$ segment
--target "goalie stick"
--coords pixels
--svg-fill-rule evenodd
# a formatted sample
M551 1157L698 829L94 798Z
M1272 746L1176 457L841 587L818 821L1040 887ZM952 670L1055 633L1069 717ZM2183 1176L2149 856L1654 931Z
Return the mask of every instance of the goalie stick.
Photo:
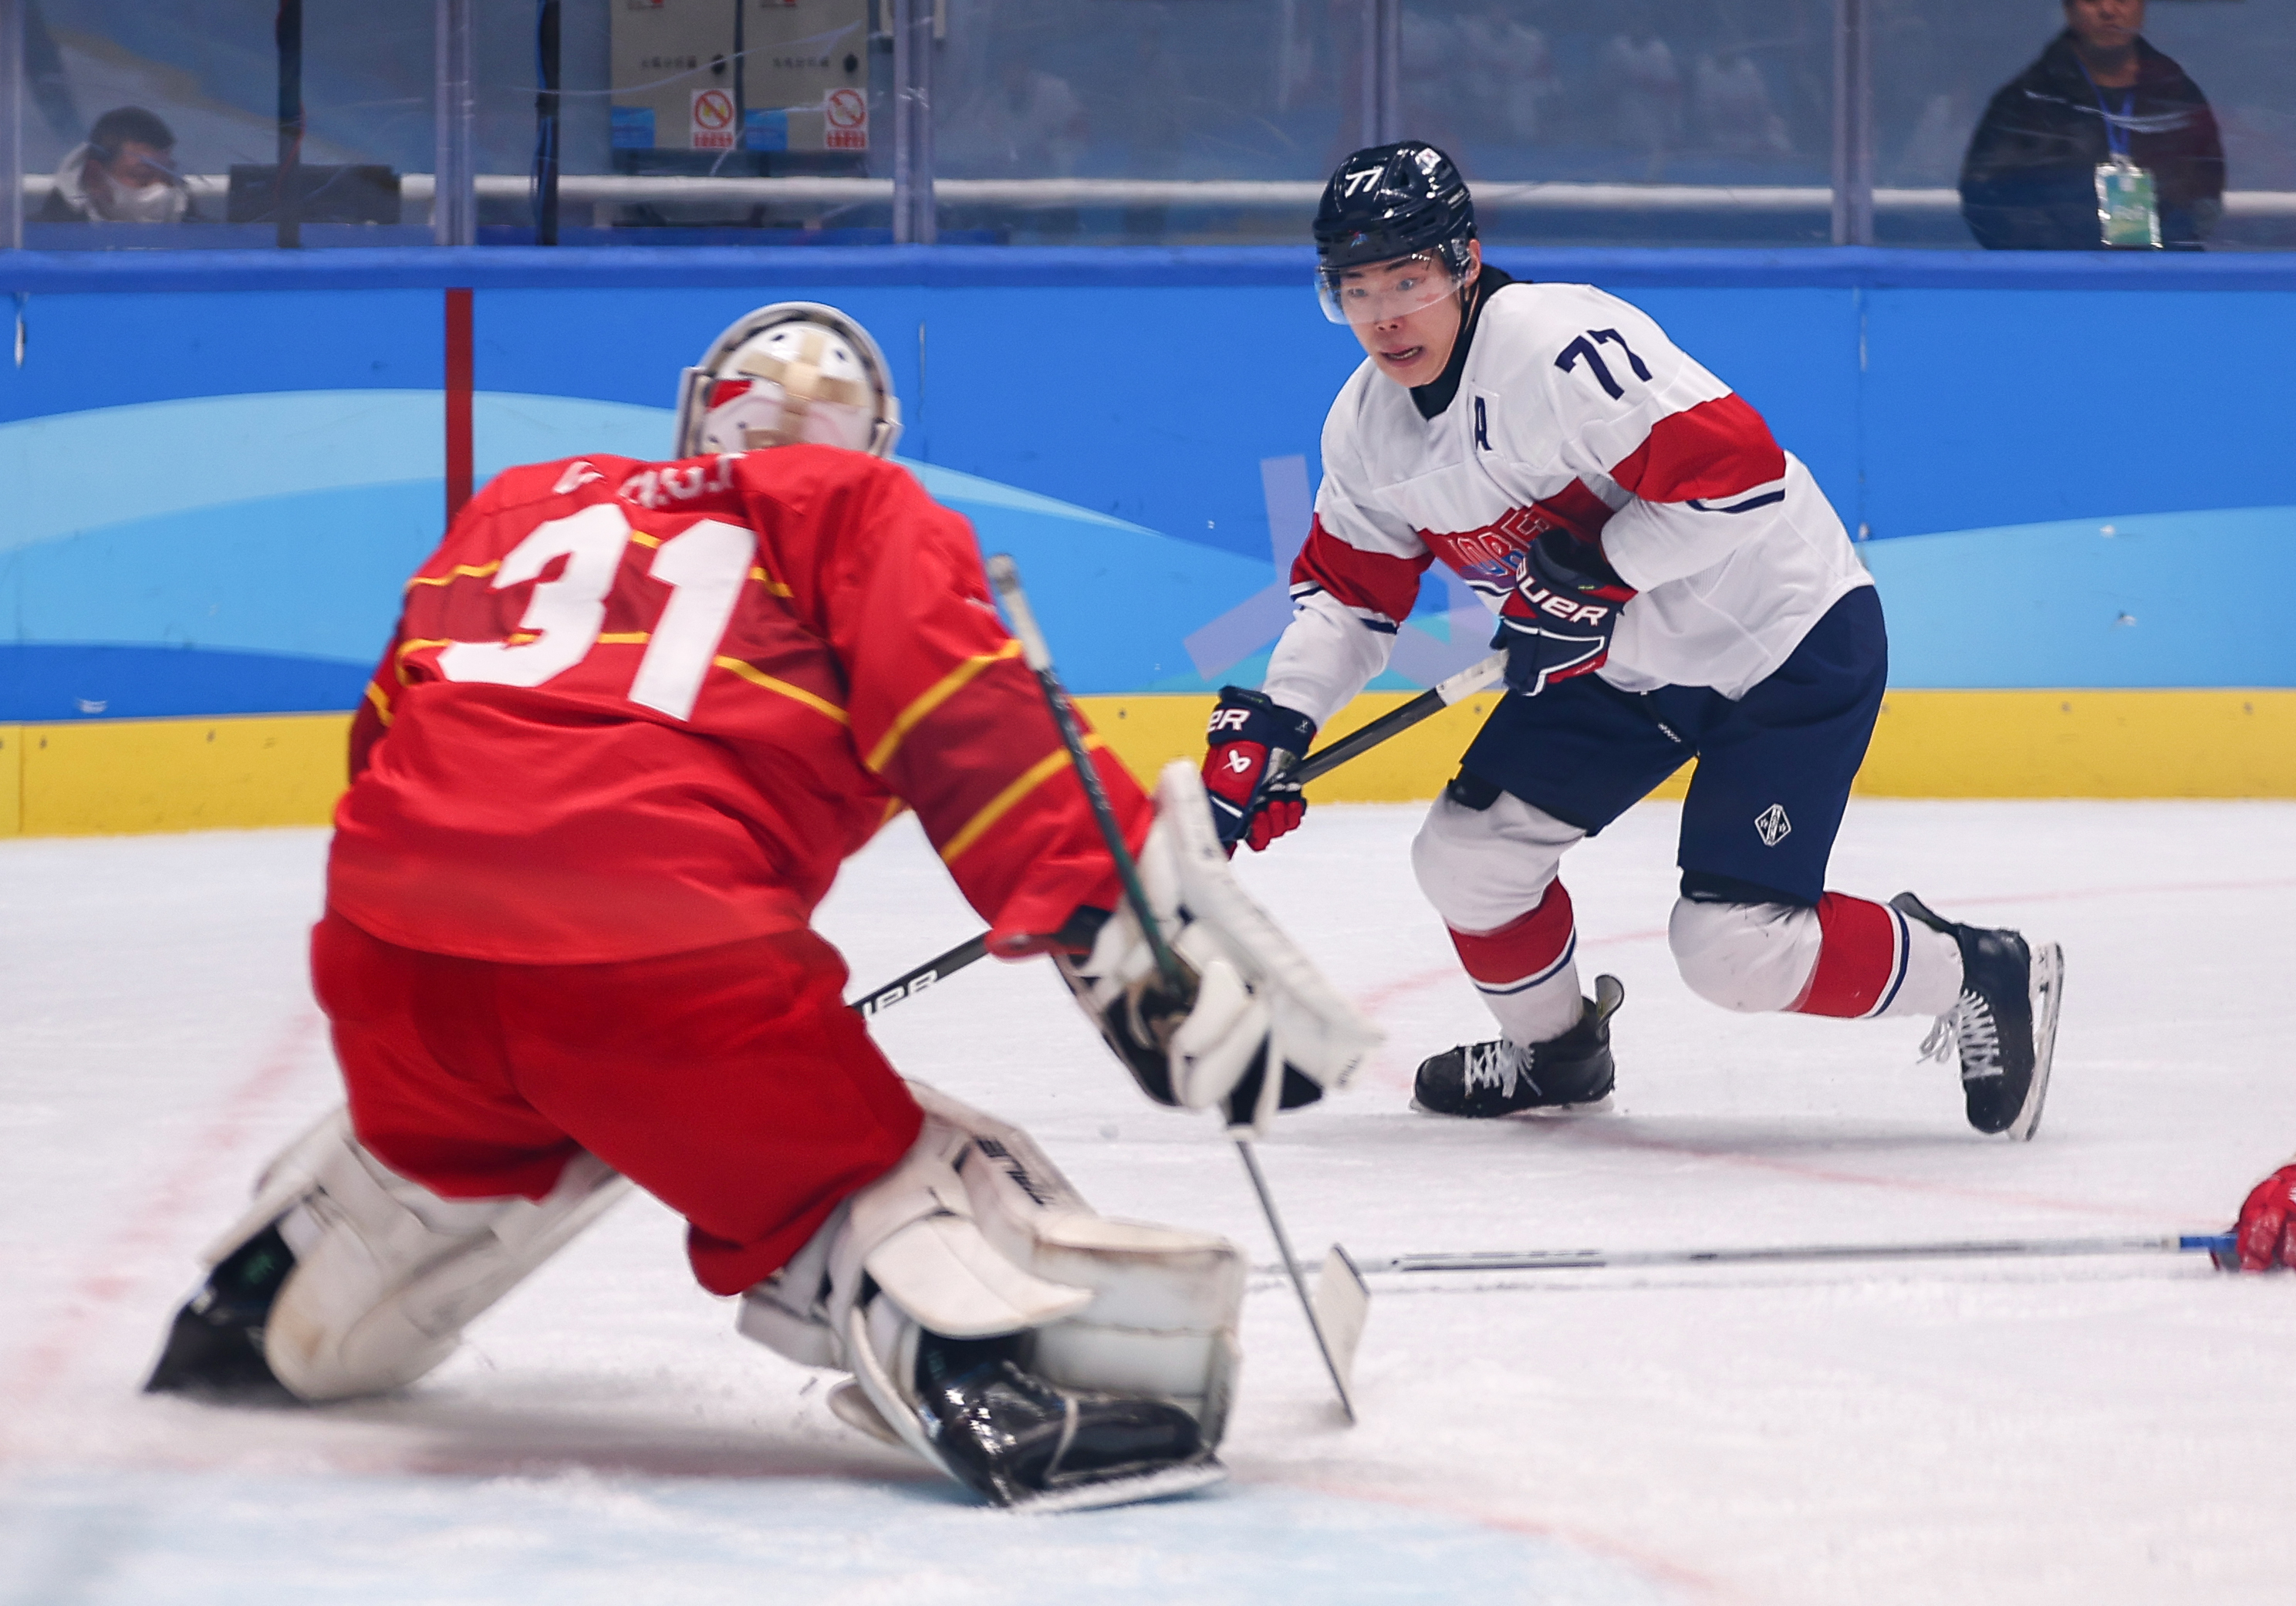
M1896 1260L2087 1257L2114 1255L2207 1253L2220 1269L2238 1266L2234 1236L2229 1233L1987 1240L1954 1240L1856 1244L1809 1244L1759 1247L1610 1251L1593 1250L1419 1253L1351 1263L1368 1274L1468 1273L1734 1265L1799 1264Z
M1335 741L1282 773L1308 784L1449 706L1492 685L1504 672L1506 653L1496 652L1435 684L1399 707ZM986 934L981 932L857 1000L854 1004L865 1017L925 989L986 956Z
M1186 984L1139 877L1137 868L1053 666L1047 644L1021 588L1015 562L1007 553L989 556L986 573L1021 643L1025 662L1037 679L1108 849L1119 871L1123 888L1166 987L1177 995ZM1348 1371L1328 1338L1316 1301L1310 1297L1249 1139L1236 1136L1234 1140L1349 1425L1357 1422ZM1359 1315L1346 1349L1349 1362L1362 1324ZM1279 1075L1271 1045L1267 1076Z

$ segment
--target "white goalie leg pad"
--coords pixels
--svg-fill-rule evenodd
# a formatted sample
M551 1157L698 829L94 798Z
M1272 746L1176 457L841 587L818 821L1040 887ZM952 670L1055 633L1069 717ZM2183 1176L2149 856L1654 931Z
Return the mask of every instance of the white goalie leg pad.
M1270 1055L1325 1089L1342 1088L1382 1035L1242 888L1213 828L1200 773L1193 764L1175 760L1159 777L1157 817L1138 860L1143 885L1168 946L1199 977L1196 1000L1169 1039L1167 1053L1172 1101L1185 1108L1206 1109L1222 1102L1250 1071ZM1157 977L1152 952L1128 901L1102 929L1090 955L1072 966L1086 1009L1103 1013ZM1259 1105L1245 1127L1261 1132L1277 1107L1280 1076L1264 1077Z
M313 1403L380 1392L418 1380L453 1352L463 1328L627 1192L629 1184L592 1155L575 1155L552 1192L538 1202L518 1198L450 1200L390 1170L357 1142L345 1110L337 1110L283 1151L259 1180L257 1202L205 1258L213 1266L275 1220L296 1261L265 1322L265 1356L275 1378L293 1395Z
M928 1115L924 1132L899 1167L859 1192L784 1270L745 1295L740 1330L793 1360L850 1371L883 1429L933 1464L941 1464L919 1410L914 1379L919 1330L960 1338L1029 1333L1023 1364L1046 1381L1068 1389L1157 1397L1177 1403L1196 1418L1208 1447L1219 1442L1231 1404L1240 1351L1236 1333L1247 1271L1240 1250L1219 1236L1099 1217L1026 1134L920 1084L909 1084ZM833 1401L845 1421L879 1430L848 1402ZM878 1297L861 1301L865 1282L873 1284Z

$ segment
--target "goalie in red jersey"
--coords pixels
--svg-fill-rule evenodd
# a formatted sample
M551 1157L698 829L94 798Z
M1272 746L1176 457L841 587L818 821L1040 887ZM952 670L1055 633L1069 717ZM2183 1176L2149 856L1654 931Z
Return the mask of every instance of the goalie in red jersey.
M209 1282L178 1315L149 1388L332 1400L409 1384L451 1353L462 1328L636 1183L685 1215L697 1279L741 1300L741 1331L794 1359L853 1374L831 1397L840 1419L914 1452L1000 1504L1101 1504L1210 1482L1234 1380L1243 1263L1218 1236L1099 1218L1021 1133L895 1074L841 995L846 968L808 922L842 861L907 807L1007 958L1057 950L1078 997L1152 1097L1251 1122L1271 1109L1267 1040L1280 1030L1292 1091L1343 1078L1374 1034L1265 920L1220 920L1236 903L1201 791L1184 766L1166 774L1156 807L1104 749L1095 759L1175 946L1198 970L1225 963L1249 984L1176 999L1152 987L1146 945L1042 695L991 605L971 529L890 461L898 414L882 357L865 330L831 307L788 302L739 320L684 378L676 463L594 456L507 471L472 501L408 586L401 622L357 715L312 961L349 1101L271 1164L247 1213L209 1252Z

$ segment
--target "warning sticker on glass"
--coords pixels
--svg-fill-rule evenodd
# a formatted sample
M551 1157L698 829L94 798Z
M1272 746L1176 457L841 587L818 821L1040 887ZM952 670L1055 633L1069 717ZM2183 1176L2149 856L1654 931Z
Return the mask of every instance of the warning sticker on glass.
M731 150L735 145L735 109L732 91L718 87L693 91L691 105L691 147L697 150Z

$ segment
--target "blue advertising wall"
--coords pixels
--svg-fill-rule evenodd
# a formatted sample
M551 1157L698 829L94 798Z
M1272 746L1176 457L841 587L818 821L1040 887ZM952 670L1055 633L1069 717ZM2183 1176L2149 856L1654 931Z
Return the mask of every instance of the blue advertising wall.
M444 289L474 289L477 471L582 452L665 453L677 372L736 314L774 299L830 299L873 328L896 372L908 423L900 450L933 493L972 517L986 546L1018 555L1071 684L1081 692L1198 692L1255 675L1284 615L1279 574L1304 529L1323 412L1360 352L1316 310L1305 251L943 250L19 254L0 267L18 324L18 361L0 368L0 724L348 709L390 627L401 581L438 537L444 507ZM2279 617L2296 569L2296 268L2269 258L2005 258L1927 252L1493 252L1518 276L1590 281L1635 300L1760 409L1860 534L1891 618L1895 684L1915 688L2296 686L2296 650ZM1483 651L1480 619L1431 583L1385 685L1413 687Z

